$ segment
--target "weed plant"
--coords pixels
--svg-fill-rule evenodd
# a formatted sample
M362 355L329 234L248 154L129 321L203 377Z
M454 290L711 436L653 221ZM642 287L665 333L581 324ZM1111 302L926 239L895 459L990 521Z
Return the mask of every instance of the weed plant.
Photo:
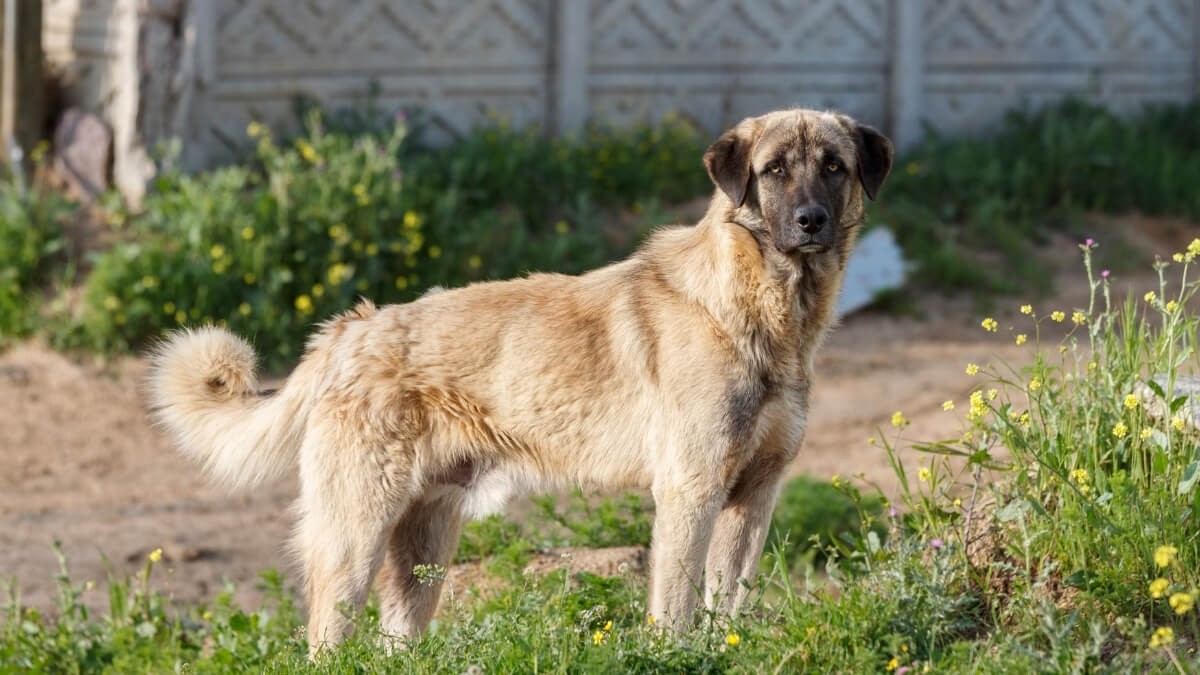
M1009 330L1014 341L1036 351L1031 366L1018 368L1003 362L966 365L966 375L980 380L966 401L946 401L947 414L962 414L964 430L960 438L916 445L930 459L913 480L897 459L894 440L882 440L902 483L909 526L916 532L950 541L986 602L988 626L1029 631L1027 639L1049 653L1065 648L1054 641L1091 645L1088 667L1103 665L1114 652L1149 650L1160 665L1182 668L1181 659L1192 658L1199 634L1194 606L1200 581L1200 529L1197 525L1200 471L1196 367L1195 267L1200 239L1156 266L1160 283L1137 298L1113 299L1107 270L1094 270L1093 256L1099 244L1089 239L1079 246L1092 294L1086 307L1039 308L1021 304L1016 325L1003 327L992 317L982 320L983 331ZM1047 323L1068 325L1070 333L1058 345L1042 345L1041 330ZM1037 635L1030 617L1051 616L1058 628ZM898 434L908 424L901 412L892 419Z

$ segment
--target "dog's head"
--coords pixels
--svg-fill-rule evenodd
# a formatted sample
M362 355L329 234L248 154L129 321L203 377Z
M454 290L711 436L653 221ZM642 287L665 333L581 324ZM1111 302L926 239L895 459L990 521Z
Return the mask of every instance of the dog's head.
M716 140L703 156L710 177L732 203L732 219L790 258L835 251L845 256L853 231L863 221L863 194L873 199L890 171L893 157L892 142L878 131L841 114L799 109L774 112L745 120Z

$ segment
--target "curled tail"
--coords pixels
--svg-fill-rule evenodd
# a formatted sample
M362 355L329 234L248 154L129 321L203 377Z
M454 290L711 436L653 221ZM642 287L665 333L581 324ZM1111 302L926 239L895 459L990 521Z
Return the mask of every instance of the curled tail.
M272 396L259 393L255 371L256 355L249 344L225 330L209 327L175 333L155 351L148 380L150 402L156 421L173 439L183 453L200 461L210 476L230 488L247 488L281 475L296 463L296 456L303 437L308 408L298 382L293 381Z

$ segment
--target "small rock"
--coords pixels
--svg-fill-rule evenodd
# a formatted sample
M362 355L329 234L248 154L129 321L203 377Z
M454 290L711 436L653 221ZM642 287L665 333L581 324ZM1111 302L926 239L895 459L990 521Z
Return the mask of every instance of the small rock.
M1137 382L1133 393L1140 398L1145 409L1151 418L1162 419L1169 417L1179 417L1186 424L1194 429L1200 430L1200 376L1176 375L1172 391L1167 391L1169 379L1168 374L1158 374L1150 378L1157 388L1168 394L1173 399L1177 399L1181 396L1187 396L1186 400L1173 416L1167 402L1150 386L1144 382Z
M68 194L79 200L90 202L109 187L109 172L113 137L108 127L97 115L74 108L64 111L55 131L54 140L55 153L54 160L54 170L66 184Z

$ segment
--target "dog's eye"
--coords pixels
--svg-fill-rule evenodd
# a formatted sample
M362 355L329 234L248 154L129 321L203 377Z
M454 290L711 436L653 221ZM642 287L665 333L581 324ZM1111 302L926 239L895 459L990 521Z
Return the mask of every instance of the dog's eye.
M841 171L842 167L839 163L835 161L831 161L826 164L826 169L828 173L835 174Z
M773 175L781 175L785 172L782 164L778 162L773 162L766 167L766 172Z

